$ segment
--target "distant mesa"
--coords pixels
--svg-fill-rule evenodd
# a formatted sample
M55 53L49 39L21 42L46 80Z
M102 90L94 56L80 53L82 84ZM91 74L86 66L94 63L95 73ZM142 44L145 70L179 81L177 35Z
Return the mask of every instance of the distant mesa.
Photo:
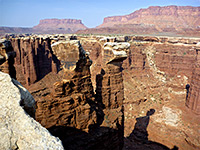
M12 27L0 27L0 34L7 33L33 33L50 34L59 34L74 33L79 30L83 30L88 28L83 24L81 20L73 19L43 19L45 20L40 20L40 23L32 28L28 28Z
M37 32L50 33L73 33L79 30L83 30L88 28L83 24L81 20L73 19L43 19L45 20L40 20L40 23L36 26L33 27L33 29L39 31Z
M100 25L95 28L91 29L88 29L84 31L80 31L77 33L102 33L125 34L141 34L164 33L170 33L195 34L199 34L200 36L200 7L184 6L166 6L162 7L158 6L152 6L146 9L141 9L134 12L130 14L122 16L116 16L108 17L104 18L103 24Z
M155 26L156 30L163 31L165 27L166 28L174 28L175 30L179 30L182 28L195 28L200 25L200 16L199 18L200 12L200 7L184 6L166 6L162 7L158 6L152 6L146 9L141 9L134 12L128 15L108 17L104 18L104 23L97 27L98 28L109 27L120 26L118 25L124 26L122 25L139 24L145 26Z

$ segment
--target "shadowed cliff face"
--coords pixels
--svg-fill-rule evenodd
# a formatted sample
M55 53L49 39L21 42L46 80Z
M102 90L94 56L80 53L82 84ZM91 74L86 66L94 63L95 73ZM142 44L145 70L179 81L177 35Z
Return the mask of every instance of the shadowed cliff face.
M14 61L15 63L14 59L16 56L16 52L14 51L10 41L3 39L1 40L0 41L0 71L1 71L8 74L13 78L16 79L16 71L14 65Z
M44 39L35 37L31 38L27 37L25 38L13 38L12 37L11 42L16 53L16 62L15 67L20 69L17 69L17 77L20 82L25 85L30 85L41 79L47 74L51 72L55 72L56 74L59 70L59 67L60 61L56 58L51 49L50 44L50 39L48 38Z

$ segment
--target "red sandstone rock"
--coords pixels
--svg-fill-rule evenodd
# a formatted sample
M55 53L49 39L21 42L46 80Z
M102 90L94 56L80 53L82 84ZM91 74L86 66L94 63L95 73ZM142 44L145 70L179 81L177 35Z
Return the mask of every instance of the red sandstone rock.
M199 89L200 83L200 57L199 50L200 50L198 46L197 49L196 47L197 53L195 67L193 71L191 85L190 83L190 88L188 89L188 93L187 93L188 95L186 103L187 108L188 107L194 112L198 114L200 114L200 87Z
M50 45L50 39L36 38L32 38L26 37L28 38L23 38L19 39L15 38L11 39L11 42L15 51L17 55L16 60L16 64L15 66L20 68L22 69L17 69L18 80L23 83L25 83L28 85L32 84L44 77L44 76L50 72L57 72L59 69L59 62L53 54Z
M123 92L123 85L122 74L120 68L122 63L120 62L126 58L123 54L123 57L111 55L110 64L106 63L104 68L106 72L105 76L102 81L103 85L101 94L99 90L95 100L91 79L90 70L91 61L88 56L88 53L85 52L77 39L71 41L59 42L52 44L52 48L54 55L60 60L63 69L60 73L64 74L60 78L60 80L54 79L53 74L45 76L42 80L35 84L39 90L32 93L37 101L36 118L40 123L51 131L55 135L60 137L66 149L79 149L85 145L83 149L122 149L123 145L123 108L122 104L124 99ZM122 51L124 48L119 43L117 48L115 45L115 51ZM42 82L49 79L50 82L54 82L54 88L51 87L51 83ZM97 84L98 89L102 88L100 82L98 79ZM108 81L109 77L109 86L104 86ZM81 143L82 139L86 143ZM43 92L42 89L46 89ZM76 135L78 131L78 136Z

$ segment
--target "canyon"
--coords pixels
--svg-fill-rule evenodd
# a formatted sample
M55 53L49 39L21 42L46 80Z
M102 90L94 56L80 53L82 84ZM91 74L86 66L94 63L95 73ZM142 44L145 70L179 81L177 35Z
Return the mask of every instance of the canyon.
M34 118L54 136L59 137L65 149L110 149L121 149L125 150L138 149L179 149L184 150L200 148L199 126L200 122L199 109L200 105L199 84L199 38L192 38L157 36L109 36L93 35L89 36L79 35L53 35L49 35L14 36L6 36L9 40L6 51L4 43L0 52L0 71L10 74L11 77L18 80L31 94L36 102Z

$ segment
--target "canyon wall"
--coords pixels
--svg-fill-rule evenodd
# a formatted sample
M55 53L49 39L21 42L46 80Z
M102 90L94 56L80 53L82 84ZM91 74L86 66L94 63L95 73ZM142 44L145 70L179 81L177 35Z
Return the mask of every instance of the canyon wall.
M1 97L0 102L1 106L0 115L1 124L0 125L0 139L1 137L0 148L3 149L56 149L60 150L64 149L61 142L58 138L54 137L43 127L38 122L34 120L35 116L35 101L33 97L16 79L16 73L14 65L14 57L16 56L16 52L14 51L10 41L3 39L0 42L0 89L1 87L0 94Z
M5 73L10 74L11 77L15 79L16 79L16 71L14 65L14 61L15 63L14 59L16 56L16 52L14 51L10 41L3 39L1 40L0 41L0 71L4 72Z
M25 37L21 39L17 38L13 38L12 37L11 42L16 53L16 57L15 62L16 60L15 66L17 71L17 75L18 81L19 81L24 85L30 85L41 79L47 74L50 72L55 72L55 73L59 71L59 62L52 52L51 47L50 39L48 38L30 37Z
M199 53L200 49L198 45L196 48L196 59L193 72L192 76L192 80L189 89L188 87L187 95L188 93L187 97L186 106L193 110L195 113L200 114L200 89L199 91L200 81L199 79L200 75L200 55Z

